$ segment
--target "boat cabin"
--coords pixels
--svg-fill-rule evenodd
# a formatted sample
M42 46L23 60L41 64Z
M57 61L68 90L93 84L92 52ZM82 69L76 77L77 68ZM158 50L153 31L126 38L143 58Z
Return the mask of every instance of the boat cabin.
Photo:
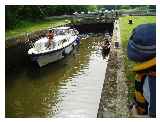
M69 27L60 27L56 28L53 28L55 36L56 35L60 35L58 36L65 35L69 34L74 35L78 34L78 30L77 32L76 30Z
M74 41L72 40L74 40L78 37L76 36L80 33L75 29L73 29L69 27L60 27L56 28L53 28L54 32L54 37L50 47L48 47L48 38L46 37L42 38L35 42L33 50L30 52L39 53L46 52L48 51L60 49L68 45Z

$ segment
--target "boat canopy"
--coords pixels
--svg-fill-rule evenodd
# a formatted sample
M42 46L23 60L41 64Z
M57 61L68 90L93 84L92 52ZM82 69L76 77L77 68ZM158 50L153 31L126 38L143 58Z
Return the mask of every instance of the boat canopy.
M51 45L48 49L48 38L46 37L44 37L40 39L34 43L33 48L31 48L28 52L28 54L37 54L49 52L55 50L61 49L61 48L65 47L74 41L77 37L78 31L73 29L69 27L57 27L59 28L55 28L54 31L55 36L53 38L51 42Z
M52 29L56 30L66 30L71 28L69 27L59 27L55 28Z

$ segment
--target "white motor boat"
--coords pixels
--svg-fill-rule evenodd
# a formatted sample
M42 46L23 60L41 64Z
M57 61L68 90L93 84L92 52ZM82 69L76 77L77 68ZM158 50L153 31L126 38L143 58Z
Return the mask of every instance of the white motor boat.
M80 38L78 36L79 33L78 32L76 29L73 29L69 27L58 27L53 29L54 31L54 36L51 42L51 44L48 48L48 38L46 37L44 37L40 39L34 43L33 48L29 49L28 51L28 55L31 57L32 61L37 62L40 67L41 67L48 64L59 60L63 58L67 55L71 53L75 47L79 45L80 43Z

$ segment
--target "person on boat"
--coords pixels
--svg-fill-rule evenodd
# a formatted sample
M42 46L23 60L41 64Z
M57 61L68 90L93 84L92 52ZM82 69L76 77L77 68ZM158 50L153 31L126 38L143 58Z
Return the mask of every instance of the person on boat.
M134 29L128 43L128 48L127 52L128 54L128 58L136 63L133 67L131 71L132 71L136 74L135 76L135 80L134 82L135 86L134 98L133 102L130 107L131 113L133 117L156 117L156 24L144 24L140 25Z
M47 34L48 38L48 47L52 46L51 45L51 41L52 42L54 36L54 32L51 30L53 29L49 29L48 36Z

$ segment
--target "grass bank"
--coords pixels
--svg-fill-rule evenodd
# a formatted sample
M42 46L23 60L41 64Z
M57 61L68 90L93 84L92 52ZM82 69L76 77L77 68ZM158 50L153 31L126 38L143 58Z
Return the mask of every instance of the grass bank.
M7 29L5 34L6 40L12 38L17 37L23 35L27 33L31 33L36 31L46 29L50 27L53 27L69 23L70 21L70 20L64 18L60 19L46 20L36 22L22 21L21 21L18 23L16 25L13 29L8 30Z
M154 16L134 16L132 17L133 21L133 24L128 24L129 16L124 16L126 17L121 17L120 20L120 26L121 36L121 40L123 48L124 49L126 49L128 41L129 36L130 37L132 30L136 27L141 24L150 23L155 23L156 21L156 17Z
M156 17L154 16L134 16L132 17L133 23L134 24L128 24L129 16L124 16L126 17L121 17L120 20L120 28L121 36L121 40L123 51L125 56L124 57L125 65L125 69L126 77L129 81L133 81L134 79L134 74L131 72L130 71L131 68L134 64L134 62L130 61L127 57L127 48L128 40L131 34L132 30L136 27L141 24L150 23L156 23ZM129 101L132 99L132 95L131 95L133 92L133 86L134 86L133 82L127 82L130 84L129 87Z

